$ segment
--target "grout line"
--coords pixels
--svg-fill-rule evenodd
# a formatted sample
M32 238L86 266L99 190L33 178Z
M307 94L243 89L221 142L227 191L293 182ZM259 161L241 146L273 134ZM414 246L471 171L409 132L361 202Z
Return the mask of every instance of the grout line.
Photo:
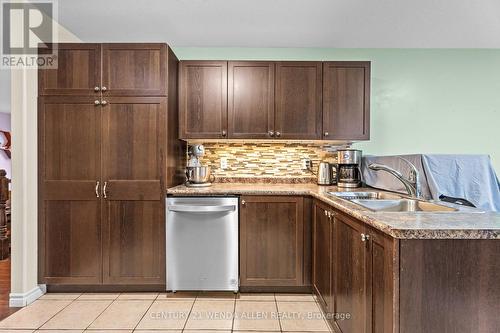
M98 314L84 330L84 331L88 330L91 325L108 309L115 301L116 300L102 300L105 301L111 301L103 310L103 311Z
M196 293L195 297L188 314L185 322L181 330L181 332L184 332L186 328L188 320L189 320L191 313L198 298L199 293Z
M43 325L44 325L51 320L76 300L71 300L67 305L63 307L47 320L44 322L33 331L39 330ZM26 309L30 306L30 305L34 303L34 302L23 308ZM35 301L36 302L38 299Z
M148 306L146 310L132 330L133 333L136 330L140 323L146 315L152 306L154 304L155 300L151 300L151 304Z
M231 328L231 332L233 332L234 328L235 318L236 314L235 309L236 311L236 296L239 294L236 294L235 297L233 306L232 323Z

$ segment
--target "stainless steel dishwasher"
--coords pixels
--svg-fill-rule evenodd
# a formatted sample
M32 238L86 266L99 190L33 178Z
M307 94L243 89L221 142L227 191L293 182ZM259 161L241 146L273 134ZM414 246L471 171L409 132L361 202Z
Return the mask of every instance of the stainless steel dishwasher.
M238 291L238 197L167 197L166 246L167 289L172 291L189 290Z

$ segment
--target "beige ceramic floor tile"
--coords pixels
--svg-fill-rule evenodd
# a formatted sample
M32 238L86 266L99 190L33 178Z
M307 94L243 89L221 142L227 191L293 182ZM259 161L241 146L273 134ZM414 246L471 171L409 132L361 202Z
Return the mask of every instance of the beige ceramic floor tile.
M47 321L72 302L68 300L38 300L28 306L16 312L2 321L0 323L0 329L36 329L43 325Z
M198 300L231 300L236 298L236 294L232 292L200 292L197 297Z
M244 301L275 301L275 298L274 293L239 293L236 297L237 300Z
M120 294L118 293L84 293L77 299L80 300L114 300L119 297Z
M135 300L130 300L126 301L114 301L92 324L89 328L98 329L133 329L137 325L152 303L152 301L141 300L143 301Z
M80 296L82 294L80 293L47 293L45 294L38 299L42 300L74 300Z
M83 331L86 333L131 333L134 331L132 330L95 330L90 329ZM42 333L44 332L39 332ZM160 333L159 331L158 333Z
M315 302L315 300L312 294L283 294L285 293L277 294L279 293L275 294L276 301L280 301L285 302L283 301L300 302Z
M189 330L201 329L230 330L232 326L234 307L235 300L223 300L213 301L212 299L208 300L202 300L196 299L185 328Z
M0 329L0 333L31 333L36 331L33 330L18 330Z
M198 294L197 292L178 292L174 293L168 292L170 293L160 293L157 298L156 300L160 301L165 300L170 300L177 301L179 300L184 301L188 301L195 300Z
M318 305L314 302L277 302L279 313L280 311L280 318L281 326L283 331L304 331L325 332L329 332L329 326L323 318L323 314Z
M110 330L106 329L106 330L93 329L89 329L84 331L86 333L131 333L134 331L132 330ZM42 333L44 332L39 332ZM161 332L156 332L159 333Z
M189 301L178 301L174 302L162 301L155 301L137 327L137 329L143 330L152 329L182 329L186 322L194 302L193 300Z
M138 329L134 330L134 333L136 332L139 333L181 333L184 331L180 330L136 330ZM207 331L203 332L206 333L207 333ZM104 333L106 333L105 331ZM218 333L220 333L219 331Z
M76 301L72 303L43 325L41 329L86 329L112 302L111 300L93 301Z
M119 300L154 300L158 297L158 293L123 293L116 299Z
M35 333L81 333L84 331L82 330L50 330L38 329L40 330L36 330Z
M231 330L184 330L183 333L231 333ZM254 333L258 333L256 332L251 332ZM264 333L262 332L257 332L260 333ZM238 333L240 333L239 331Z
M276 304L275 302L249 301L240 301L236 301L234 325L233 326L233 330L253 330L280 331L280 326Z

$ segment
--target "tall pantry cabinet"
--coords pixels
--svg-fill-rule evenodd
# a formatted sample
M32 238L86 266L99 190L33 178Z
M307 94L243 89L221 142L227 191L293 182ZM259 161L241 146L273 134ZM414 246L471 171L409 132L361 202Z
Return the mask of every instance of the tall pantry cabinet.
M146 289L165 286L165 265L164 250L165 192L167 187L179 183L178 173L182 152L177 130L177 58L166 44L72 44L59 44L58 68L39 70L38 132L39 186L39 281L55 288L61 285L94 285L102 287L115 285L140 286Z

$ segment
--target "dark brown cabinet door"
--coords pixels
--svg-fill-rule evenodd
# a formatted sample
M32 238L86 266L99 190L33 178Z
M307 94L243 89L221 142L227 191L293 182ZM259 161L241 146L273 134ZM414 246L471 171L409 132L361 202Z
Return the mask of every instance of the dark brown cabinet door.
M335 213L335 243L337 255L334 262L335 265L333 283L335 311L340 317L349 314L351 319L339 319L334 322L342 333L358 333L369 332L367 329L368 308L367 291L368 287L367 278L367 242L362 240L362 235L365 234L365 228L363 224L345 216L339 213Z
M114 284L165 284L164 188L164 151L166 115L166 98L152 97L109 97L102 109L103 124L102 143L103 215L103 283Z
M81 43L62 43L58 45L58 69L40 69L38 73L39 77L39 95L68 95L91 96L100 97L101 75L101 48L100 44ZM40 49L40 53L45 52Z
M100 108L94 105L94 99L90 97L51 97L39 98L38 120L39 195L39 269L40 283L54 284L97 284L101 282L101 242L99 185L101 156L100 151L100 137L101 119Z
M369 139L370 121L370 62L323 62L323 139L328 140L364 140Z
M303 198L290 196L242 196L240 207L240 283L241 287L256 286L301 286L303 282Z
M322 62L278 62L276 65L276 101L275 128L278 138L287 139L322 139Z
M256 62L245 61L241 62L228 62L228 130L229 138L274 138L274 62Z
M102 49L102 84L103 96L167 96L167 44L155 43L148 44L142 43L135 44L121 43L103 44Z
M394 314L394 282L396 279L394 263L394 257L396 252L394 239L382 233L371 230L368 248L368 263L367 271L369 286L368 290L369 310L367 321L369 326L369 332L376 333L392 332L394 322L393 318Z
M313 218L314 222L313 227L313 285L315 293L316 293L321 304L325 310L330 311L332 291L331 290L331 274L332 252L331 242L332 236L332 223L329 214L329 208L315 201L314 207Z
M179 117L180 121L179 129L180 133L180 138L186 139L193 138L227 138L227 62L223 61L180 61L180 75L179 79L180 99Z

